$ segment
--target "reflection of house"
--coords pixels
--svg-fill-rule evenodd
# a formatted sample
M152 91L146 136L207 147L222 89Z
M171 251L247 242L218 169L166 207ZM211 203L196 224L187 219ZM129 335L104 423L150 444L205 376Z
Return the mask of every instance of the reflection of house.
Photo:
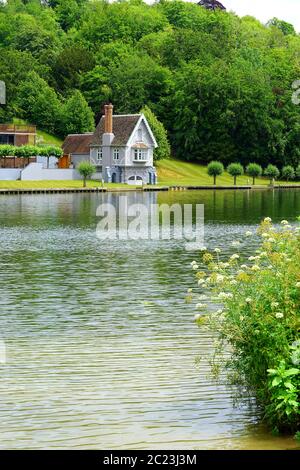
M97 170L97 176L104 179L105 182L112 182L134 184L156 184L156 171L153 165L153 152L157 145L155 138L147 121L143 114L123 115L112 115L113 105L105 105L105 114L101 119L94 133L79 134L67 136L63 144L64 153L70 155L72 163L76 167L81 160L88 160L96 166Z
M31 145L35 145L36 141L36 126L26 125L2 124L0 124L0 144L8 144L12 145L19 146L30 144Z

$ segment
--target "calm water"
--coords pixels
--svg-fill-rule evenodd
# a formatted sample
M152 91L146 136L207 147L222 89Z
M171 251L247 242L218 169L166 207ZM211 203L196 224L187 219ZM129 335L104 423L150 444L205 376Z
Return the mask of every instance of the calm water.
M208 360L212 352L213 336L197 328L193 321L194 309L184 302L186 288L193 287L194 279L189 265L196 254L185 252L183 241L98 241L95 235L97 205L105 200L117 204L118 194L98 195L77 195L0 196L0 334L7 347L7 363L0 366L0 447L4 448L139 449L167 448L172 449L247 448L284 449L296 446L292 438L273 438L259 425L255 411L244 402L235 408L233 401L234 392L221 381L217 384L210 378ZM293 219L300 214L300 190L281 191L227 192L184 192L152 194L130 194L131 201L148 203L204 203L206 218L206 245L210 247L220 246L226 254L234 251L229 244L257 224L262 217L271 216L274 220ZM249 241L241 249L250 253L255 240Z

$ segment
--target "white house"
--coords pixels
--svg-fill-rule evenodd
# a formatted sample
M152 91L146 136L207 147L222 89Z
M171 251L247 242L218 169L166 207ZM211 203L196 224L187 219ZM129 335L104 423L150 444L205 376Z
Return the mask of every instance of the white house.
M156 171L153 165L153 152L157 145L155 138L145 116L141 114L113 115L113 106L110 104L105 106L105 112L96 128L94 133L76 134L68 135L63 144L63 150L66 155L70 155L72 164L76 167L80 161L88 160L97 167L97 177L107 182L134 184L155 184L157 181Z

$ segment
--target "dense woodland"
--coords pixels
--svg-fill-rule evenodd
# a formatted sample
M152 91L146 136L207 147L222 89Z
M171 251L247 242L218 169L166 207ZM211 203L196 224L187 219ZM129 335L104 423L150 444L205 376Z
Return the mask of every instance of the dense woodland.
M7 105L0 108L0 122L8 122L17 117L25 119L45 130L63 137L68 133L90 131L100 116L104 102L113 101L117 113L139 112L146 105L162 121L168 132L173 154L179 158L207 162L213 160L227 162L238 161L244 164L255 161L263 165L271 162L280 166L300 163L300 107L292 103L292 83L300 77L300 37L291 25L275 19L264 25L252 17L241 18L224 11L210 11L196 4L163 0L151 5L135 0L117 2L76 0L51 0L42 2L35 0L9 0L5 3L0 1L0 79L7 83Z

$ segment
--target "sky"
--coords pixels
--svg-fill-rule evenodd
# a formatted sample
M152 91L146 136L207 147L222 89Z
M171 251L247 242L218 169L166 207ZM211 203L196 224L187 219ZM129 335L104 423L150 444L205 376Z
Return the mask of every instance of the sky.
M229 11L232 10L240 16L250 15L255 17L264 23L265 23L270 19L274 17L281 19L293 24L296 30L300 33L300 0L220 0Z

